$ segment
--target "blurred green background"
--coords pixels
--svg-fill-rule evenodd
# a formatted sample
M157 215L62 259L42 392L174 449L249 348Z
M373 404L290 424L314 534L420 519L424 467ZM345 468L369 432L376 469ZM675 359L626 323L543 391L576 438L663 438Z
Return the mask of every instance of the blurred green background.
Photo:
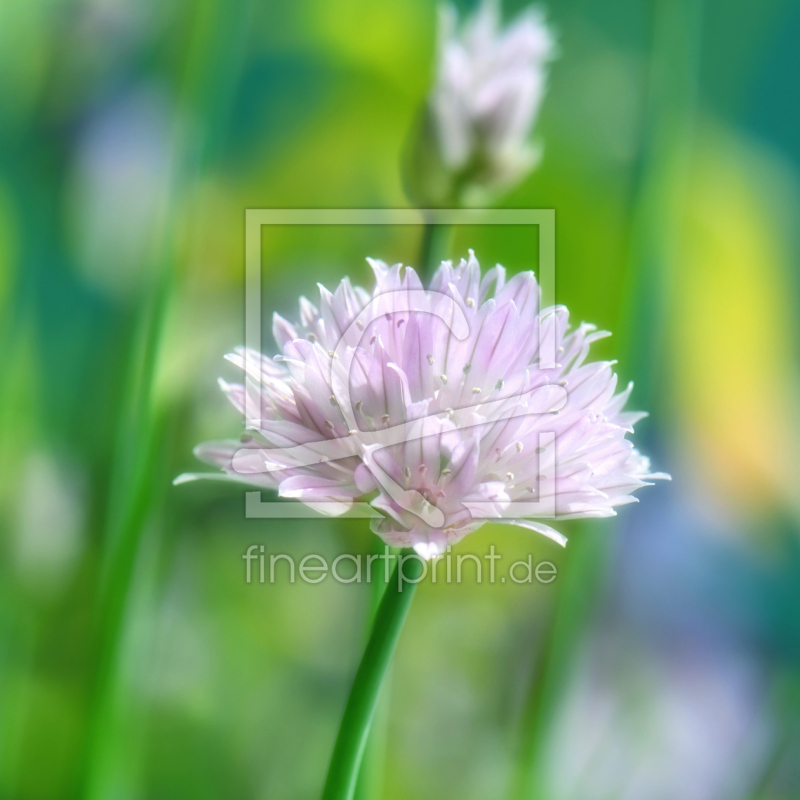
M244 519L244 487L208 482L172 487L175 475L198 469L190 451L198 441L239 435L241 422L218 390L216 377L239 378L221 356L243 342L244 213L247 208L389 208L406 206L399 163L432 78L436 9L428 0L227 0L0 0L0 798L313 798L319 796L339 719L362 646L372 598L366 585L245 584L242 554L251 543L288 554L367 552L375 545L365 521ZM610 524L562 525L571 540L566 550L522 530L486 525L456 550L555 561L560 577L551 585L422 584L403 634L361 790L361 798L789 799L800 796L800 567L798 467L797 222L800 205L800 4L786 0L558 0L546 9L560 41L537 134L546 146L542 166L501 202L506 207L555 208L557 221L557 298L573 315L615 332L595 354L618 359L622 380L637 379L632 405L650 410L635 439L674 480L646 490ZM264 309L295 317L296 298L345 275L369 285L366 255L415 264L421 231L410 228L269 229L263 240ZM534 267L535 238L520 230L458 229L452 256L473 247L485 267L499 260L512 272Z

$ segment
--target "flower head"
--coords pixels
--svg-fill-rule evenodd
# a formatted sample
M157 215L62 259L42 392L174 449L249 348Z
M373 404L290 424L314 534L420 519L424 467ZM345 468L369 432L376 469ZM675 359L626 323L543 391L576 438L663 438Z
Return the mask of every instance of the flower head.
M246 384L220 383L235 407L243 413L251 436L246 441L203 444L195 451L200 458L223 468L229 476L334 513L345 512L357 498L368 499L381 515L372 528L390 545L415 547L422 556L435 556L489 519L531 528L564 543L564 537L537 519L613 516L616 506L635 501L632 492L661 475L649 473L649 464L626 437L642 414L622 410L631 389L615 394L616 378L610 362L585 362L592 342L606 335L586 323L570 331L567 309L561 306L540 310L540 290L531 271L507 279L499 264L483 276L472 251L456 266L444 261L425 290L413 268L370 260L377 281L372 294L344 279L333 294L321 286L318 306L301 297L297 326L275 314L273 331L281 353L273 358L242 349L227 358L247 372Z
M478 11L459 28L455 10L449 6L442 9L440 26L437 76L429 102L428 134L435 140L442 169L439 174L428 172L428 199L457 202L465 195L481 196L510 188L521 180L538 162L540 151L529 140L544 95L548 62L554 55L553 37L540 12L529 8L506 28L501 28L498 2L484 0ZM446 196L437 198L433 181L438 178L438 194Z

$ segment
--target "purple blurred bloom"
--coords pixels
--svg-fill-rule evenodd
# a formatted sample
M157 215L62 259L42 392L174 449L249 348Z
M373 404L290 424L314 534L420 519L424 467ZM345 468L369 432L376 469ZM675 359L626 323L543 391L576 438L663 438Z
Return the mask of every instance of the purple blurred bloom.
M625 437L644 414L622 411L631 387L615 395L616 378L610 362L585 363L591 342L608 335L585 323L570 332L567 311L562 305L540 311L540 289L531 271L507 279L500 265L482 275L473 252L467 261L442 263L426 292L413 268L370 260L377 281L372 295L345 278L333 294L321 286L319 307L301 297L298 326L275 314L273 331L281 353L273 358L242 349L227 358L247 372L245 385L220 383L235 407L244 414L251 436L244 442L209 443L197 447L198 458L223 468L229 476L334 513L342 513L362 496L384 515L373 523L373 530L392 546L412 546L424 557L435 556L489 519L530 528L563 543L566 538L545 524L522 517L567 518L612 516L617 506L635 501L632 492L661 475L649 473L649 463Z

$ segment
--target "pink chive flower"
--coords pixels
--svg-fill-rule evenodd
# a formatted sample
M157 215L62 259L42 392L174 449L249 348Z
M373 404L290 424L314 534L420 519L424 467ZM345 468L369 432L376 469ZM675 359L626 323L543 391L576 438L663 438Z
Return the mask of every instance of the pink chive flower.
M566 307L540 308L540 289L531 271L508 278L499 264L483 276L472 250L467 261L442 263L426 291L413 268L369 260L376 277L372 294L343 278L334 294L321 286L318 306L301 297L298 325L274 315L273 331L280 353L273 358L242 349L226 357L246 373L245 384L219 383L244 418L248 434L241 442L202 443L195 451L199 459L221 467L229 477L297 500L330 514L345 513L356 500L367 500L382 516L372 520L373 531L391 546L411 546L426 559L437 555L488 520L529 528L564 544L565 537L540 520L613 516L617 506L636 501L631 493L666 474L650 472L649 462L626 438L643 414L623 410L632 386L617 394L612 362L586 362L591 343L608 334L585 323L571 330Z

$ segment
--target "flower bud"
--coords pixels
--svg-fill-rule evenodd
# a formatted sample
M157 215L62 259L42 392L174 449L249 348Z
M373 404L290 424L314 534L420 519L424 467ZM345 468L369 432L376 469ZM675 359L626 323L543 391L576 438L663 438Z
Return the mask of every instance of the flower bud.
M528 9L506 28L501 28L498 4L492 0L485 0L477 12L459 28L455 10L449 6L441 9L437 77L410 151L406 175L412 197L421 206L462 206L481 202L518 184L538 162L542 150L529 140L545 90L548 61L554 57L554 40L539 10Z

